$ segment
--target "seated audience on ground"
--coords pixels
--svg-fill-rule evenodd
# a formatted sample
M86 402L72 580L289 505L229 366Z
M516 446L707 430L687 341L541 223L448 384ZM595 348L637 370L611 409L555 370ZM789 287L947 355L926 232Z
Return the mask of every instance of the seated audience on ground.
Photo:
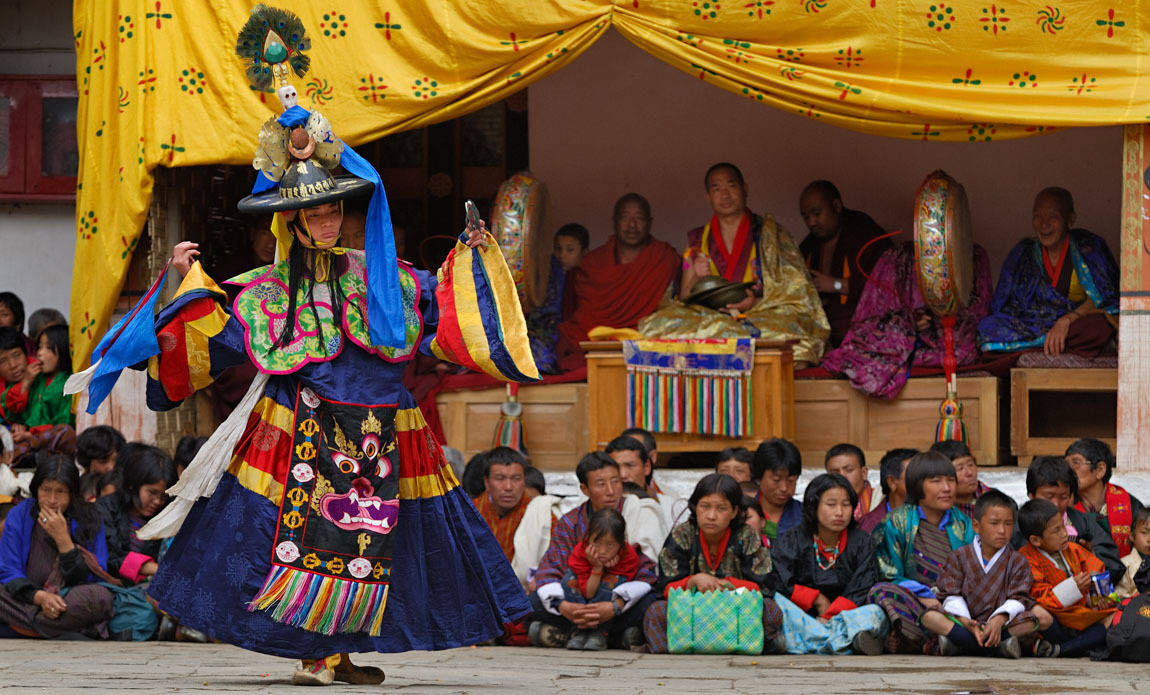
M1076 441L1067 448L1065 456L1078 481L1075 509L1089 515L1103 528L1107 530L1117 546L1119 555L1124 556L1130 553L1133 519L1143 507L1141 501L1120 486L1111 482L1111 477L1116 466L1115 457L1107 443L1091 438L1084 438Z
M800 252L811 272L813 284L818 293L831 328L829 343L837 347L845 336L866 281L879 257L891 246L890 240L881 238L886 232L866 213L845 208L839 190L831 181L817 180L806 185L800 196L800 212L809 233L799 246Z
M25 353L30 356L35 353L36 345L24 333L25 312L22 300L12 292L0 292L0 328L11 328L21 335L25 342Z
M627 435L621 435L610 442L605 451L618 464L623 481L633 483L646 492L646 496L657 501L662 511L664 528L669 529L684 519L687 512L687 502L672 494L661 491L655 483L653 475L653 465L647 449L640 438Z
M92 638L108 638L107 622L113 617L113 596L109 589L96 583L112 579L106 572L107 550L100 515L79 493L79 471L69 456L41 454L30 484L31 497L17 505L7 516L0 542L0 630L10 637L52 638L77 633Z
M699 481L689 500L690 515L687 521L674 527L659 555L658 576L655 593L657 600L646 609L643 626L648 651L655 653L668 653L667 622L668 600L673 589L694 590L702 592L739 589L762 591L763 598L764 652L769 653L780 651L782 616L773 598L775 589L770 551L762 544L760 534L746 524L741 489L733 479L719 474L708 474Z
M530 596L534 614L528 637L534 646L563 647L570 629L596 629L600 624L612 619L609 641L612 645L623 644L624 633L630 628L638 628L642 621L642 613L654 598L648 595L656 577L650 549L638 538L650 539L649 531L640 531L642 525L658 527L660 543L665 535L661 530L662 518L657 510L639 504L654 502L622 496L622 482L617 464L604 452L592 452L582 457L576 469L581 491L588 500L555 522L547 550L540 563L534 578L537 589ZM590 517L599 509L613 509L622 512L627 528L637 531L628 535L628 541L642 545L644 557L640 558L641 566L633 581L621 584L614 589L612 601L578 605L564 601L562 582L573 548L586 534ZM627 636L627 647L641 643L641 633L633 629Z
M561 371L570 371L585 365L585 357L578 343L588 340L588 331L599 326L635 329L642 318L655 310L668 288L674 284L680 265L679 253L670 245L651 236L652 216L649 201L637 193L628 193L615 202L613 214L614 233L605 244L585 254L578 265L566 278L563 306L564 321L558 326L559 338L556 348Z
M530 500L525 493L527 460L516 450L503 446L492 449L486 456L484 473L485 491L472 500L480 514L491 529L508 560L513 560L515 551L514 538Z
M794 496L802 469L801 455L793 443L780 437L761 442L755 453L754 458L755 473L760 481L757 496L765 516L764 532L773 541L780 535L797 526L802 519L802 504Z
M119 470L114 469L105 473L93 477L93 488L95 491L95 497L92 501L117 493L120 489L122 485L122 477Z
M755 494L747 494L747 490L743 490L743 495L742 502L747 511L746 524L760 534L763 544L769 549L771 545L770 538L766 535L765 530L766 517L763 513L762 508Z
M1117 547L1107 531L1091 516L1070 506L1077 496L1077 478L1064 457L1040 456L1034 458L1027 470L1026 486L1029 499L1044 499L1054 504L1059 510L1071 541L1084 546L1102 561L1111 575L1120 577L1125 572ZM1020 551L1026 544L1026 536L1017 528L1011 544Z
M27 322L28 329L27 334L34 346L39 344L39 336L46 327L58 325L67 325L67 319L62 313L55 309L49 308L42 308L35 311L28 317Z
M688 233L678 300L672 301L639 323L639 332L650 338L756 338L798 341L793 347L794 360L799 367L819 362L825 349L830 327L797 245L787 230L769 214L762 216L752 213L747 206L747 188L740 170L734 164L723 162L711 166L704 177L706 195L712 211L710 222ZM726 306L722 312L697 304L686 304L699 280L715 276L734 283L753 283L742 300Z
M524 473L525 483L525 494L529 499L546 494L546 481L543 472L533 466L529 465L525 469Z
M460 478L460 483L467 495L473 499L477 497L485 491L486 456L489 452L483 451L476 454L469 459Z
M872 588L869 600L883 607L892 626L886 646L890 653L922 653L928 638L922 627L921 618L926 611L942 605L931 588L937 586L942 570L953 551L972 542L974 536L970 518L954 508L955 470L948 458L936 452L922 452L911 458L906 471L906 504L896 509L876 528L874 537L878 567L879 583Z
M1061 514L1055 504L1043 499L1031 499L1020 510L1018 524L1027 541L1020 551L1029 563L1033 581L1031 596L1054 616L1054 624L1043 631L1043 639L1035 648L1037 656L1077 658L1106 643L1106 628L1110 626L1116 612L1115 603L1108 597L1100 596L1093 587L1092 574L1106 571L1103 562L1083 546L1071 541Z
M855 445L846 443L833 446L825 455L824 465L827 473L840 475L848 480L856 494L857 505L853 512L855 521L859 520L872 509L873 504L876 500L872 499L873 491L868 479L865 455L863 451Z
M787 652L794 654L881 654L889 626L884 610L877 605L866 605L869 592L876 582L874 547L868 534L859 529L854 514L858 500L852 483L839 474L821 474L809 483L804 493L802 524L780 536L771 549L777 593L775 598L784 616L783 630Z
M51 326L42 333L35 360L29 361L23 350L23 338L12 329L0 329L0 370L8 385L0 395L0 419L9 426L15 445L13 465L33 465L36 452L58 453L73 456L76 450L76 436L73 424L72 397L63 393L64 385L72 371L67 326Z
M872 510L861 518L858 525L870 535L891 512L905 503L906 495L905 473L910 460L920 452L916 449L900 448L887 451L880 461L880 484L883 496Z
M1034 201L1032 224L1035 236L1018 242L1003 264L989 315L979 325L979 339L983 351L1010 351L1041 347L1048 356L1067 352L1093 358L1105 350L1114 336L1118 297L1118 266L1104 239L1082 229L1073 228L1076 218L1072 196L1065 188L1050 187L1039 192Z
M181 477L184 471L192 461L206 442L208 438L203 436L185 435L177 442L172 459L177 471L177 477Z
M882 255L867 282L841 346L825 355L822 366L834 374L849 377L852 387L867 395L891 400L900 393L914 367L941 368L946 354L944 329L941 320L925 303L920 289L913 242L905 242L897 245ZM973 286L969 303L957 314L954 329L954 348L958 366L969 364L979 359L977 328L989 310L993 285L988 257L981 245L973 244Z
M731 477L741 484L753 481L753 453L744 447L731 447L720 452L716 466L715 472L724 475Z
M657 441L652 432L640 427L630 427L621 432L620 436L630 436L639 439L647 449L652 468L653 470L658 468L658 454Z
M14 453L15 445L10 432L5 424L0 421L0 465L4 466L1 470L6 471L6 473L0 473L6 478L12 475L10 467Z
M122 479L117 493L99 498L95 505L102 516L107 542L108 555L107 570L131 585L149 581L156 573L163 543L159 540L142 540L137 536L138 530L165 507L168 501L167 489L177 482L175 465L169 456L157 447L134 442L125 446L118 457L117 468Z
M1126 569L1123 576L1115 585L1119 600L1132 597L1140 593L1136 587L1135 576L1140 568L1150 557L1150 508L1144 507L1134 516L1132 524L1133 530L1131 537L1132 550L1121 559Z
M81 489L83 497L88 501L94 501L99 495L100 488L96 487L96 481L102 475L115 470L118 453L126 444L125 437L116 429L107 425L97 425L85 429L78 436L76 442L76 460L83 472L81 480Z
M599 603L616 603L614 592L620 585L634 581L646 558L638 547L628 545L625 522L621 513L614 509L605 508L597 511L590 517L585 535L574 547L568 559L568 566L562 581L565 602L576 607ZM606 649L614 617L599 622L595 628L582 628L576 619L575 629L569 636L566 647L571 650L601 651ZM620 606L624 601L618 600Z
M567 275L578 266L589 246L589 232L582 224L570 223L562 226L554 235L548 282L543 303L529 310L525 317L532 354L540 373L553 374L560 372L556 350L556 344L559 338L558 327L563 319L563 304Z
M943 602L922 615L922 625L939 638L939 650L942 656L970 655L985 656L993 655L1016 659L1032 653L1038 630L1050 628L1052 616L1034 601L1030 594L1033 580L1027 560L1009 544L1014 528L1017 505L1007 495L992 489L981 496L974 505L972 522L975 534L972 544L954 550L947 560L937 586L937 597Z
M0 501L0 526L0 535L2 535L3 530L6 519L11 510L15 508L19 503L16 499L10 496L1 496Z
M937 442L930 447L930 451L938 452L950 459L955 468L957 484L955 495L955 506L965 514L972 517L974 504L980 496L992 488L979 481L977 461L965 442L954 440Z

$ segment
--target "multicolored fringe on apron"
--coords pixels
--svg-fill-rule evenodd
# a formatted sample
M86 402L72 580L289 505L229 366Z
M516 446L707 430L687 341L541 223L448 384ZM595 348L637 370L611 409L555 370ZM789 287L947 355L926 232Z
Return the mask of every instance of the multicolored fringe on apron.
M379 637L389 589L394 540L391 534L398 520L398 455L395 437L395 405L366 406L323 399L305 386L297 393L290 473L283 489L269 575L247 609L265 611L276 621L321 634L364 632Z
M737 438L746 436L753 428L753 413L750 378L754 360L753 339L734 339L662 340L623 340L624 359L627 371L627 427L640 427L657 432L708 434Z

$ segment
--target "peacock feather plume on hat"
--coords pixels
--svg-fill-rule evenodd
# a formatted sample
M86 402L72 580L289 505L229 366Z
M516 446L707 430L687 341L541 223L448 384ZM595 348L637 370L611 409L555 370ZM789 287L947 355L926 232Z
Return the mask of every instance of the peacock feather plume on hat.
M239 32L235 52L246 64L246 73L250 82L258 90L270 92L277 77L285 84L289 67L299 77L304 77L310 67L310 57L304 53L311 47L302 21L292 12L259 4L254 7L248 20Z

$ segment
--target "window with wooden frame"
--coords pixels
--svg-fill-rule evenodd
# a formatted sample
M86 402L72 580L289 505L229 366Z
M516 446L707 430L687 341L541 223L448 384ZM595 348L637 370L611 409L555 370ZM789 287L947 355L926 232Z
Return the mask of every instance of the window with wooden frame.
M9 202L44 200L69 200L75 198L79 157L76 125L78 100L74 76L0 76L0 200Z

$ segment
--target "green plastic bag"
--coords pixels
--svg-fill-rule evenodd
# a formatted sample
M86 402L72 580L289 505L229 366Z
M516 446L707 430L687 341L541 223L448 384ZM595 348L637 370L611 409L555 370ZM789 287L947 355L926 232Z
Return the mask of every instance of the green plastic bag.
M764 641L763 624L763 605L761 593L740 588L735 590L702 592L673 589L670 594L667 615L668 648L671 653L718 654L737 654L754 655L762 653Z

